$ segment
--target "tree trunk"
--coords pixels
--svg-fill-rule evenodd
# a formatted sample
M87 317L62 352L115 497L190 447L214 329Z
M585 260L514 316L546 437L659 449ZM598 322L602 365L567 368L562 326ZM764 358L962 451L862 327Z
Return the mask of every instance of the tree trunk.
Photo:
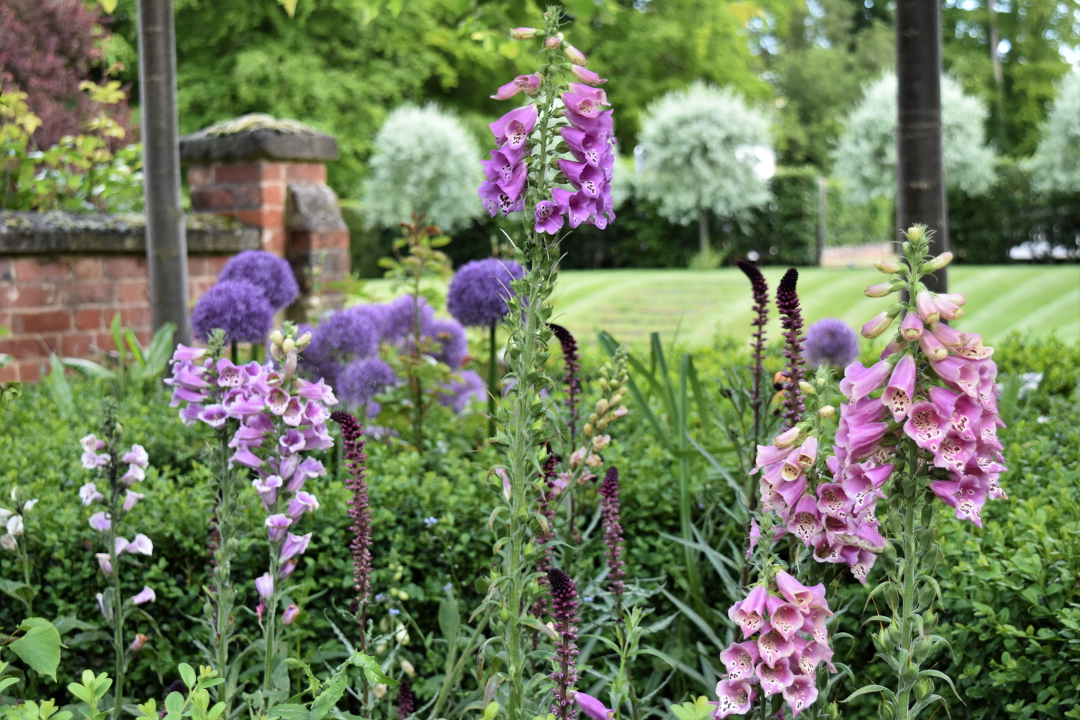
M898 97L897 170L897 218L901 231L914 224L924 224L933 234L929 249L936 255L949 249L942 149L941 98L940 85L941 63L941 39L940 0L898 0L896 10ZM925 278L924 282L931 291L942 292L947 291L947 268Z
M827 215L827 186L825 177L819 176L817 180L818 184L818 212L817 235L817 254L816 261L819 266L822 264L826 237Z
M709 251L710 245L708 211L705 209L699 209L699 249L702 257Z
M188 301L188 277L186 235L181 206L174 24L171 0L138 0L139 86L141 104L147 259L149 267L152 323L155 330L167 322L173 322L177 328L175 340L187 344L191 342Z
M1006 145L1004 93L1004 83L1002 63L998 48L1000 41L997 24L997 15L994 5L995 0L987 0L987 5L990 48L995 84L995 137L1000 151L1004 152Z

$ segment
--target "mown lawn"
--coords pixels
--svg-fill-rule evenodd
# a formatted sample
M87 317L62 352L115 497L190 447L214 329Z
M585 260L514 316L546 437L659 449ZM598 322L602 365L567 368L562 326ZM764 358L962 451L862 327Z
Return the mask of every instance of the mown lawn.
M603 328L623 342L634 343L648 338L649 332L659 332L666 341L677 335L679 341L694 345L706 344L718 333L735 337L749 337L750 307L749 283L737 268L727 268L711 271L677 270L627 270L567 271L560 274L554 300L556 308L555 321L568 327L581 341L588 342ZM1053 334L1066 341L1080 341L1080 265L1019 266L959 266L950 268L950 291L968 294L967 314L956 326L983 335L988 344L1016 329L1039 337ZM887 306L888 300L865 298L862 289L885 278L874 270L805 268L800 270L799 291L807 324L824 317L837 317L857 327ZM390 281L374 280L364 285L374 299L386 299L391 293ZM775 287L786 268L772 267L762 269L771 287ZM779 330L774 315L767 334L776 338Z

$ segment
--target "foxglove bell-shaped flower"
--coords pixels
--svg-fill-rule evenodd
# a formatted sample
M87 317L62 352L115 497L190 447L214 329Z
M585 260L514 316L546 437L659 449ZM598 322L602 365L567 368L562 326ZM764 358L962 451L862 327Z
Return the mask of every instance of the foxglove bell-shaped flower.
M933 323L940 321L940 313L934 300L932 294L928 291L917 292L915 300L916 310L925 323Z
M893 318L889 317L887 310L879 314L863 325L861 332L862 336L869 339L875 338L881 335L891 326Z
M489 126L496 139L499 148L507 147L512 150L521 150L525 147L527 139L534 129L538 118L538 110L535 104L531 103L507 113Z
M528 95L533 95L538 91L541 81L539 77L535 75L520 75L509 83L500 87L495 95L491 96L492 99L503 100L511 98L515 96L520 92L524 92Z
M96 553L95 556L103 573L108 576L112 574L113 570L109 553Z
M918 341L923 333L924 327L924 322L917 312L908 312L905 316L901 324L900 331L901 336L906 340L910 342Z
M309 533L303 536L299 536L289 533L282 547L279 561L283 563L292 558L305 552L314 533Z
M596 73L581 66L577 65L571 65L571 72L577 80L584 84L596 86L607 82L607 80L602 78Z
M817 700L818 692L813 675L796 675L791 684L783 690L783 696L792 712L792 716L796 717L804 710Z
M282 617L283 625L290 625L296 620L300 613L300 608L295 604L289 604L283 612Z
M124 501L122 507L125 512L130 512L140 500L144 499L146 495L129 490L128 489L126 492Z
M92 514L88 521L91 528L100 532L108 532L111 526L110 515L104 511Z
M750 637L763 627L763 616L767 594L766 586L758 584L745 599L734 604L729 610L728 617L742 628L744 639Z
M882 396L882 401L892 414L894 421L899 423L905 419L913 401L915 389L916 364L912 355L908 353L903 356L893 369L889 382Z
M724 679L717 684L716 693L718 697L717 706L712 717L721 720L735 714L746 714L750 711L757 696L757 691L746 682L741 680Z
M270 516L266 518L265 523L268 530L269 539L274 542L278 542L285 538L287 532L287 528L293 524L293 520L286 515L278 513Z
M788 657L781 657L772 665L762 662L757 666L756 671L760 684L766 697L780 693L794 682L795 677L790 668Z
M264 600L268 600L273 596L274 590L274 580L269 573L265 573L254 581L258 595Z
M574 692L574 700L585 715L593 720L610 720L613 716L613 711L606 708L604 704L599 700L591 696L581 692Z
M136 444L131 447L131 450L122 457L122 462L135 465L144 469L148 467L148 455L145 449L140 444Z
M85 506L88 506L95 502L100 502L104 501L104 496L101 492L97 491L95 483L91 482L88 482L81 487L79 491L80 498Z
M137 594L131 598L131 602L136 605L141 605L150 602L154 602L156 599L156 595L153 589L148 586L144 586L144 588Z
M840 383L840 389L848 398L850 402L855 402L867 396L882 386L890 375L892 370L892 366L887 360L883 360L866 369L861 363L854 362L845 369L845 378Z

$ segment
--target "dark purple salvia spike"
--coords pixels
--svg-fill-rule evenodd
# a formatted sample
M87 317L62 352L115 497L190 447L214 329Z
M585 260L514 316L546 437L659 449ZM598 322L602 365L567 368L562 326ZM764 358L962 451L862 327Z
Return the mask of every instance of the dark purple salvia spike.
M550 568L547 572L553 603L552 617L554 622L554 629L559 638L556 642L556 652L553 658L556 668L551 676L555 683L554 694L555 700L549 709L558 720L569 720L577 717L576 708L573 702L572 689L577 679L575 659L579 652L576 644L578 619L577 612L578 604L575 584L565 572L556 568Z
M348 499L349 513L352 523L353 538L350 544L353 560L355 598L361 625L361 646L365 646L364 637L363 617L371 588L371 523L368 488L366 482L366 474L363 429L359 422L350 413L338 411L332 413L330 417L341 426L343 442L343 456L351 475L345 484L352 492L352 497Z
M549 328L561 344L566 368L566 374L564 380L566 386L567 396L566 404L569 411L570 446L575 445L576 427L581 390L579 375L580 359L577 342L570 332L563 326L555 324L549 324Z
M765 329L768 319L768 309L769 295L767 282L755 264L738 260L737 265L751 282L754 304L752 309L756 315L750 325L755 328L752 345L753 351L753 383L751 400L754 416L754 443L760 444L761 409L763 402L761 389L764 372L763 363L765 348Z
M599 490L601 497L606 557L609 570L610 590L615 595L617 615L621 622L622 616L621 597L624 591L625 563L622 558L623 546L619 493L618 470L613 465L608 470Z
M398 702L398 715L400 720L410 717L415 711L415 695L408 680L402 677L399 685Z
M538 504L538 512L545 517L547 524L547 530L542 530L534 536L534 542L544 549L536 563L536 571L545 574L538 577L538 582L541 587L548 586L546 572L550 568L553 555L553 550L550 544L555 537L553 524L555 516L554 509L551 505L551 492L558 464L562 458L553 453L549 442L547 446L548 455L541 468L544 487L541 491ZM546 593L541 593L531 608L531 612L537 619L547 616L548 608Z
M781 324L785 341L783 351L788 363L786 371L787 379L784 385L784 429L793 427L802 419L805 409L800 383L803 378L802 353L802 333L803 323L800 304L796 288L799 272L794 268L789 268L781 280L776 293L776 305L781 318Z

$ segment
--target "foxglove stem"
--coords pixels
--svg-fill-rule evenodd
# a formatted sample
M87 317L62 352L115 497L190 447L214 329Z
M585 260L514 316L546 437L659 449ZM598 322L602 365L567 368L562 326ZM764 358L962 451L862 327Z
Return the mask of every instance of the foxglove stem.
M512 283L518 297L508 300L509 311L505 320L509 334L507 357L509 376L515 380L509 407L501 410L499 440L507 449L506 465L511 481L509 504L509 537L503 548L503 579L500 585L502 606L510 612L504 627L509 691L507 715L511 720L524 719L524 674L527 664L522 612L528 608L526 594L532 570L524 554L525 544L529 542L528 490L534 477L533 455L541 444L539 434L543 411L537 385L544 384L543 371L547 357L546 348L551 333L546 324L551 312L548 300L555 281L554 263L558 247L532 226L536 207L552 186L548 174L551 157L555 102L560 88L552 72L546 72L540 88L539 126L541 133L534 154L535 181L528 188L525 211L525 240L518 252L519 263L528 269L523 279ZM559 12L549 9L546 18L548 38L558 34ZM558 66L557 49L548 49L546 66L553 69Z
M228 679L230 645L233 639L235 590L231 581L231 564L235 551L235 534L237 510L237 483L229 464L230 450L228 443L235 429L236 421L230 421L217 431L218 441L215 460L217 483L217 503L214 509L214 538L217 544L213 551L212 581L209 588L211 633L210 644L214 665L227 680L218 687L217 701L225 703L224 716L229 715L235 684Z
M785 340L783 352L788 361L787 370L787 380L784 385L784 409L785 429L793 427L800 421L805 410L800 383L803 379L802 358L802 331L803 324L800 305L796 287L798 279L798 271L790 267L781 280L776 292L776 303Z
M497 326L495 322L490 325L489 342L489 356L487 385L488 403L488 437L495 437L496 394L498 381L497 372Z
M113 639L115 658L115 670L113 719L120 720L123 702L123 686L126 667L125 658L126 647L123 633L125 609L120 585L121 567L116 543L120 516L122 484L118 480L119 448L119 429L116 419L116 407L111 405L107 408L102 434L106 439L106 446L110 459L108 466L109 492L108 498L110 518L108 534L108 551L112 568L113 593L112 606Z

